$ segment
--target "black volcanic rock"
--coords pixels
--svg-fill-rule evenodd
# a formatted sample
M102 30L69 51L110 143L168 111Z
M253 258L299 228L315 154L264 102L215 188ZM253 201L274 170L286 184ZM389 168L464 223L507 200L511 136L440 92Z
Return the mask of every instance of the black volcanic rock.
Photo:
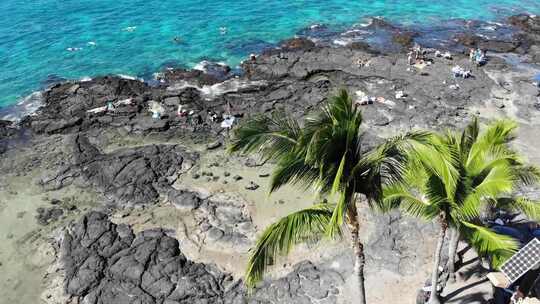
M148 86L141 81L126 79L118 77L106 76L87 81L77 82L70 82L54 85L43 93L44 106L38 110L37 115L26 118L24 123L30 127L35 133L42 134L70 133L81 131L104 124L140 113L145 101L155 98L159 98L159 90ZM100 120L99 115L93 116L87 111L108 105L107 102L113 102L132 99L131 105L123 105L115 108L115 118L108 121Z
M414 42L414 38L418 36L418 33L417 33L410 31L396 31L392 36L392 41L400 45L405 48L409 48L413 46Z
M398 28L385 19L378 17L374 17L376 18L371 18L369 25L368 24L367 29L372 30L390 30L395 31L393 30L398 30Z
M529 54L533 63L540 63L540 16L533 16L522 14L519 15L508 17L508 22L515 27L522 31L516 35L516 39L521 42L521 47L523 51Z
M362 51L372 54L376 54L381 53L378 51L373 49L368 43L360 41L356 41L347 45L347 47L352 48L350 49Z
M487 39L474 34L468 33L462 33L454 36L454 41L466 47L471 48L478 48L483 49L494 52L499 52L504 53L514 51L521 46L521 42L516 40L510 41Z
M284 50L289 51L294 51L301 50L306 51L312 49L316 46L314 42L306 38L293 38L284 41L280 43L280 47Z
M162 229L148 230L135 234L130 227L124 224L117 225L110 222L105 214L97 212L90 212L84 216L66 232L61 243L61 261L64 271L64 292L84 303L99 304L203 304L216 303L220 304L263 303L267 304L288 303L337 303L338 288L344 283L343 277L336 271L319 269L310 262L303 262L297 265L291 273L280 279L263 283L258 288L248 295L241 281L237 280L213 266L194 262L187 259L181 251L179 242Z
M163 80L169 83L172 83L181 81L185 81L199 86L208 85L212 85L223 81L221 78L214 75L208 74L203 71L194 69L190 70L184 69L171 69L173 70L168 70L164 72Z
M539 32L540 30L540 17L538 16L533 16L525 14L521 14L517 15L511 16L508 19L509 24L510 24L526 32Z
M129 226L112 224L103 213L91 212L83 217L64 238L61 248L62 261L65 268L65 291L68 295L79 297L88 303L102 304L115 303L232 303L238 297L242 297L237 288L233 288L235 283L231 277L221 273L213 267L189 261L180 251L178 241L167 235L166 231L159 229L147 230L135 235Z
M8 137L13 135L16 131L12 121L0 120L0 140Z
M152 204L156 202L161 192L164 194L171 189L170 185L177 179L183 167L189 166L197 159L196 155L187 152L178 145L152 145L118 150L107 154L103 153L95 146L91 144L87 138L81 135L76 135L69 139L72 151L72 158L69 165L62 167L52 175L42 178L41 182L45 189L58 189L75 182L85 185L89 185L106 196L113 204L123 207Z

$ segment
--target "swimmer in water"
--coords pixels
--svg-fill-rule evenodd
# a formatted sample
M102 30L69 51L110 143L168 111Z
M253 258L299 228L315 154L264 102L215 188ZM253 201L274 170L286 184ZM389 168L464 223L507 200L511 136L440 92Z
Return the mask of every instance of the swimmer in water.
M220 30L219 28L221 35L223 35L227 34L228 30L227 27L220 27Z
M182 42L182 40L179 36L175 36L173 39L174 42L177 43L177 44Z

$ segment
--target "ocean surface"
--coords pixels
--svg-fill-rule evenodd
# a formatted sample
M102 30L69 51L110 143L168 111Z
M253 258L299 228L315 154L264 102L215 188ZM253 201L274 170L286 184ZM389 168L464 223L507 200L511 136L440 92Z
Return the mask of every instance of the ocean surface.
M534 14L540 13L540 0L308 0L224 0L174 0L170 1L144 0L0 0L0 107L14 104L31 93L63 79L77 79L107 74L129 75L149 79L156 72L166 67L192 67L203 60L221 61L234 66L248 55L273 46L280 40L297 35L308 35L312 32L321 37L332 37L337 44L344 41L334 38L361 32L360 28L368 16L380 16L398 24L438 29L440 33L448 31L443 25L452 23L453 19L470 19L495 22L513 14L526 12ZM347 34L347 29L356 28ZM315 24L325 25L318 28Z

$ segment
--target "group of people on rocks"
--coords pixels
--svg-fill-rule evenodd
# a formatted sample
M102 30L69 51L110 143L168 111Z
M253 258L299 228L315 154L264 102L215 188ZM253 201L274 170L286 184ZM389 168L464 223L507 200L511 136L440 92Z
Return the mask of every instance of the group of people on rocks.
M472 48L469 51L469 60L479 66L484 65L487 61L487 51L479 48L476 49Z
M413 65L417 63L424 63L425 59L426 51L422 49L419 45L415 45L412 49L407 55L408 55L408 63L409 65Z
M228 130L232 129L232 127L236 119L234 115L222 113L222 114L216 112L212 110L206 110L206 123L211 124L220 123L221 127ZM192 123L198 125L203 124L204 121L201 114L197 113L193 110L188 110L187 105L180 104L177 109L176 116L181 119L185 119L187 123Z
M407 53L407 61L409 65L413 65L418 63L422 64L427 62L430 63L426 58L426 50L421 48L419 45L415 45L411 50L411 51ZM484 65L487 61L487 51L484 49L476 48L471 48L469 51L469 57L470 61L478 66ZM440 57L451 60L453 56L449 52L441 53L438 49L435 53L435 57Z

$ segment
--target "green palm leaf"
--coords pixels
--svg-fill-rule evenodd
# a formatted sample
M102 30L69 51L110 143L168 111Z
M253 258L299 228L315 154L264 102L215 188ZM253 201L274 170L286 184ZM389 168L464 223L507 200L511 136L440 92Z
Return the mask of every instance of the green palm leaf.
M525 215L531 219L536 221L540 221L540 203L523 197L519 197L515 198L511 197L506 197L502 198L498 198L495 202L495 206L501 209L513 212L521 212Z
M508 236L498 234L487 228L482 226L473 224L466 221L462 221L463 227L461 230L465 237L480 255L490 257L492 260L492 266L496 268L500 266L517 251L519 247L518 242L514 239Z
M282 255L287 255L294 246L300 243L319 240L326 232L332 216L332 211L327 204L318 204L306 209L292 213L266 228L258 240L250 256L245 277L246 283L249 287L254 287L257 282L261 280L268 265L273 263L276 257Z
M232 143L229 147L229 152L238 152L247 153L260 152L264 158L268 159L282 156L294 149L300 137L300 128L296 120L283 113L276 113L270 117L261 115L249 120L234 131Z

